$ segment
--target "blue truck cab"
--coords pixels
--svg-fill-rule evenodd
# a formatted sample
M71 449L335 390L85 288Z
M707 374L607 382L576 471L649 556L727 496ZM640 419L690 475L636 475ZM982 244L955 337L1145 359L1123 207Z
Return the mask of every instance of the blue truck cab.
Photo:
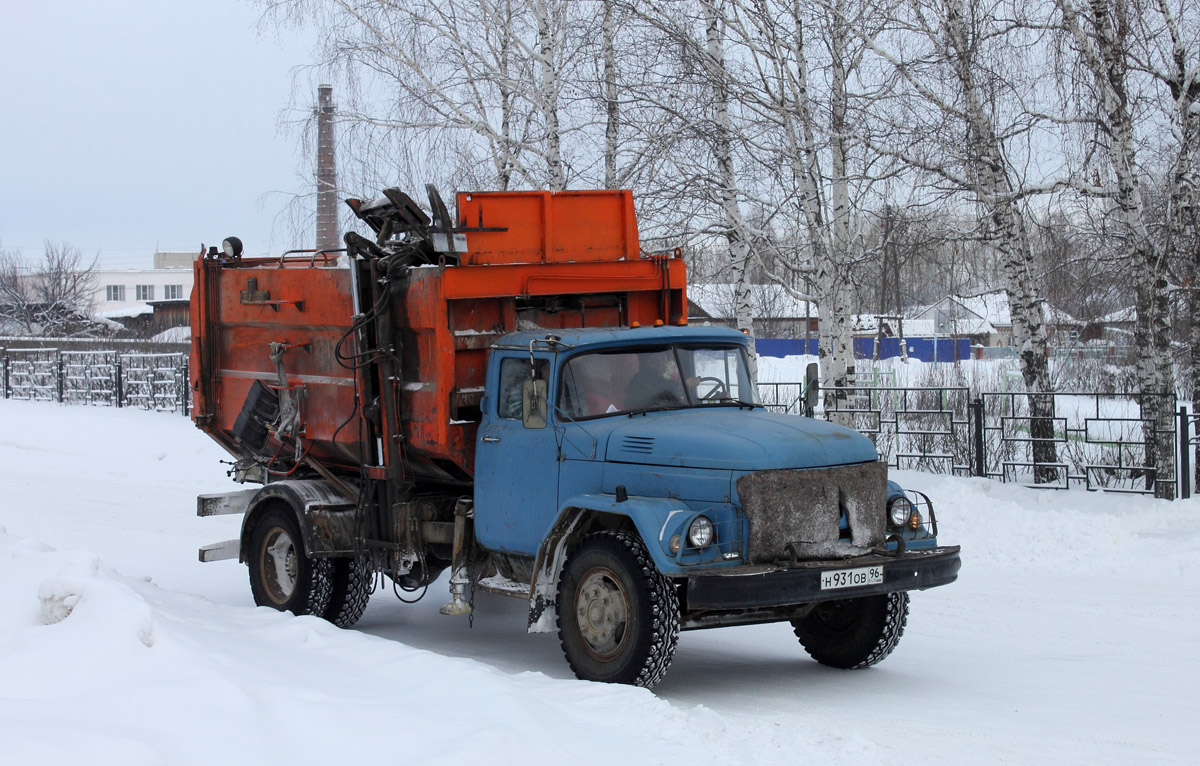
M882 660L895 646L907 621L908 591L952 583L960 566L958 548L938 546L932 505L926 497L889 481L872 443L860 433L829 422L769 411L761 402L748 363L747 336L724 327L659 327L518 331L498 340L491 353L476 449L473 540L495 566L497 579L528 584L530 631L558 630L571 667L583 678L650 685L661 678L673 654L679 630L776 621L790 622L803 645L818 661L841 667L864 667Z

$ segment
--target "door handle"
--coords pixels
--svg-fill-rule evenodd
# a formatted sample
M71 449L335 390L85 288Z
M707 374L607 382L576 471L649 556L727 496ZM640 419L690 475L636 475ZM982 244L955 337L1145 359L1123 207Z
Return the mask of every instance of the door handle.
M492 436L483 436L482 441L486 443L497 443L501 441L500 437Z

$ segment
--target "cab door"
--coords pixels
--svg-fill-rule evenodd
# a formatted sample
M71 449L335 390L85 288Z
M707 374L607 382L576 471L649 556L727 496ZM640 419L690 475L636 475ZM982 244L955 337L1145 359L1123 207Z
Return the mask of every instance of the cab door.
M553 381L549 381L550 360L545 357L530 358L529 353L496 353L488 375L487 397L481 425L478 430L475 458L475 537L486 549L533 557L558 514L559 444L554 422L553 406L549 407L548 423L542 428L526 427L522 421L522 384L531 379L531 364L537 378L547 381L549 391L554 392Z

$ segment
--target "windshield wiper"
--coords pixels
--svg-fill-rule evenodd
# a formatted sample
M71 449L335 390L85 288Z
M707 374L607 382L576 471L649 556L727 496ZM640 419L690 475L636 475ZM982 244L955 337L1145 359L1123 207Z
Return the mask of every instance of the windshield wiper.
M705 400L702 406L711 406L715 405L722 406L730 406L745 407L751 410L758 406L763 406L751 402L747 402L734 397L721 397L721 398Z

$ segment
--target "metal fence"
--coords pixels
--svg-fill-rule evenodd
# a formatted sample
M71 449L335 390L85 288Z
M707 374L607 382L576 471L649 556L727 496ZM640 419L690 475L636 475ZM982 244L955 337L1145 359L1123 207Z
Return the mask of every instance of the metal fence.
M51 348L8 349L2 360L2 377L0 391L5 398L123 407L189 413L188 356L182 353L119 353L115 351L62 351Z
M1088 392L1054 393L1050 436L1039 440L1054 444L1055 461L1036 463L1037 469L1054 477L1034 484L1033 419L1025 394L984 392L973 399L967 387L928 388L887 386L833 388L833 405L820 412L827 419L858 430L871 439L880 455L893 468L966 476L972 475L1048 488L1081 488L1160 495L1189 497L1191 488L1189 446L1194 444L1192 420L1172 395L1128 395ZM189 414L188 357L185 353L121 353L114 351L66 351L43 349L8 349L3 358L1 389L5 398L136 408ZM770 410L799 413L803 405L803 382L759 383L760 394ZM1149 413L1158 410L1172 426L1159 429Z
M928 388L873 386L830 389L834 401L817 414L868 435L890 467L965 476L974 475L1045 488L1081 488L1169 497L1189 495L1190 483L1179 469L1181 458L1186 462L1187 417L1173 394L1127 395L1093 392L1055 393L1049 425L1042 429L1049 436L1036 436L1026 394L985 392L974 398L966 387ZM803 383L762 383L759 390L768 408L795 413L801 412ZM1034 446L1037 442L1054 446L1054 462L1034 462ZM1160 421L1171 425L1158 428L1153 413L1163 413ZM1034 467L1043 475L1035 484Z
M1053 412L1046 429L1051 435L1041 440L1052 445L1058 462L1039 465L1054 474L1054 481L1038 485L1062 488L1078 487L1120 492L1163 494L1163 485L1174 487L1178 478L1176 448L1179 432L1175 394L1154 394L1125 396L1091 392L1053 393ZM983 466L977 473L1004 481L1031 482L1034 468L1032 426L1027 395L1012 393L982 393L979 404L983 414L982 439ZM1170 425L1158 426L1152 413L1161 407L1163 413L1162 422Z
M970 394L968 388L848 387L832 389L834 405L824 411L826 419L855 429L871 437L881 457L894 467L928 472L965 475L970 473L972 449L969 416Z

